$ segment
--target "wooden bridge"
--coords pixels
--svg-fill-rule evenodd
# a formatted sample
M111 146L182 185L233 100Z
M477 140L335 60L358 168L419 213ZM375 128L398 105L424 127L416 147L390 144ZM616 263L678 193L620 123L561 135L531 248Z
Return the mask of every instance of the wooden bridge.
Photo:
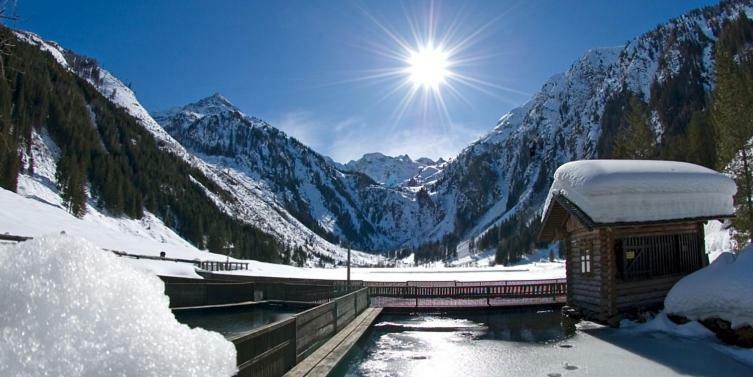
M388 282L369 282L365 283L369 290L370 303L372 307L394 308L428 308L439 309L448 308L522 306L558 303L564 303L566 298L566 279L556 279L554 280L497 281L473 282L451 281L428 281L420 282L414 281L402 283Z

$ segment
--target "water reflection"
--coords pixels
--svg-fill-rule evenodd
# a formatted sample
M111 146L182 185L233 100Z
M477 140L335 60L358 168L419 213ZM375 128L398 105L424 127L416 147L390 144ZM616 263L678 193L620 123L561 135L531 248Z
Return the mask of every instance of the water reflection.
M332 375L339 376L432 376L499 376L501 371L512 371L524 363L532 363L536 360L526 360L528 354L522 349L528 347L542 347L561 340L572 334L563 328L559 311L544 311L540 312L524 311L480 312L457 314L398 316L383 316L359 351L351 353L351 358Z

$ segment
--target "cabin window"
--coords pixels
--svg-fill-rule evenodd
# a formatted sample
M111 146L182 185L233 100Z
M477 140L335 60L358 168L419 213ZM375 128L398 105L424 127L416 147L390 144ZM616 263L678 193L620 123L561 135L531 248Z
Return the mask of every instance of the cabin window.
M699 269L703 266L703 257L700 245L698 233L686 233L682 234L676 234L649 236L627 237L615 240L615 247L618 277L624 280L646 279L676 274L686 274Z
M591 247L587 248L581 249L580 257L581 269L581 273L586 274L590 273L591 271L591 264L592 256Z

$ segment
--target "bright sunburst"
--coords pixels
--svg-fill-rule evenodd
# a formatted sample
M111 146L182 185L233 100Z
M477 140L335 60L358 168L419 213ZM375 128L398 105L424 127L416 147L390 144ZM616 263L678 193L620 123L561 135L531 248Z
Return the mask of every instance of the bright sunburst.
M441 22L433 2L429 2L429 8L413 17L407 13L405 23L402 28L380 21L363 8L365 15L374 22L385 39L362 44L372 52L387 58L396 63L396 67L375 69L348 82L366 80L390 81L396 84L387 89L379 102L401 96L394 114L398 124L406 110L412 107L411 114L420 114L426 124L453 124L450 114L448 103L450 99L458 100L472 107L472 103L463 96L463 91L468 89L482 92L505 101L505 94L514 93L520 96L521 92L494 84L473 76L473 69L478 67L478 63L491 57L480 50L479 42L490 27L500 24L501 14L482 25L468 25L460 14L455 14L457 18Z
M448 54L439 47L435 47L430 44L410 52L410 56L407 62L409 76L414 85L437 90L441 84L443 84L450 73L449 70Z

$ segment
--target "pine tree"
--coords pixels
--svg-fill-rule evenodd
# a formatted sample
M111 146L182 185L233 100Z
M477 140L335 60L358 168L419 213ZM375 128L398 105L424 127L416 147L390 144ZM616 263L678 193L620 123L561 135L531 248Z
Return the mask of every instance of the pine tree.
M686 161L698 164L714 169L717 164L717 156L716 143L711 141L716 140L713 124L707 111L698 111L693 113L687 131Z
M638 97L634 95L630 97L626 111L624 116L625 120L625 126L620 130L617 138L615 139L613 147L613 157L619 159L646 159L654 156L655 152L655 147L654 136L649 123L647 105Z
M713 93L712 119L717 135L717 148L719 159L719 168L727 170L733 175L738 187L736 198L737 210L733 225L739 233L739 240L742 246L748 242L753 234L753 159L750 140L753 135L753 92L751 76L753 65L753 61L743 55L743 48L753 41L753 23L741 14L737 20L725 26L716 47L716 73L717 81Z

